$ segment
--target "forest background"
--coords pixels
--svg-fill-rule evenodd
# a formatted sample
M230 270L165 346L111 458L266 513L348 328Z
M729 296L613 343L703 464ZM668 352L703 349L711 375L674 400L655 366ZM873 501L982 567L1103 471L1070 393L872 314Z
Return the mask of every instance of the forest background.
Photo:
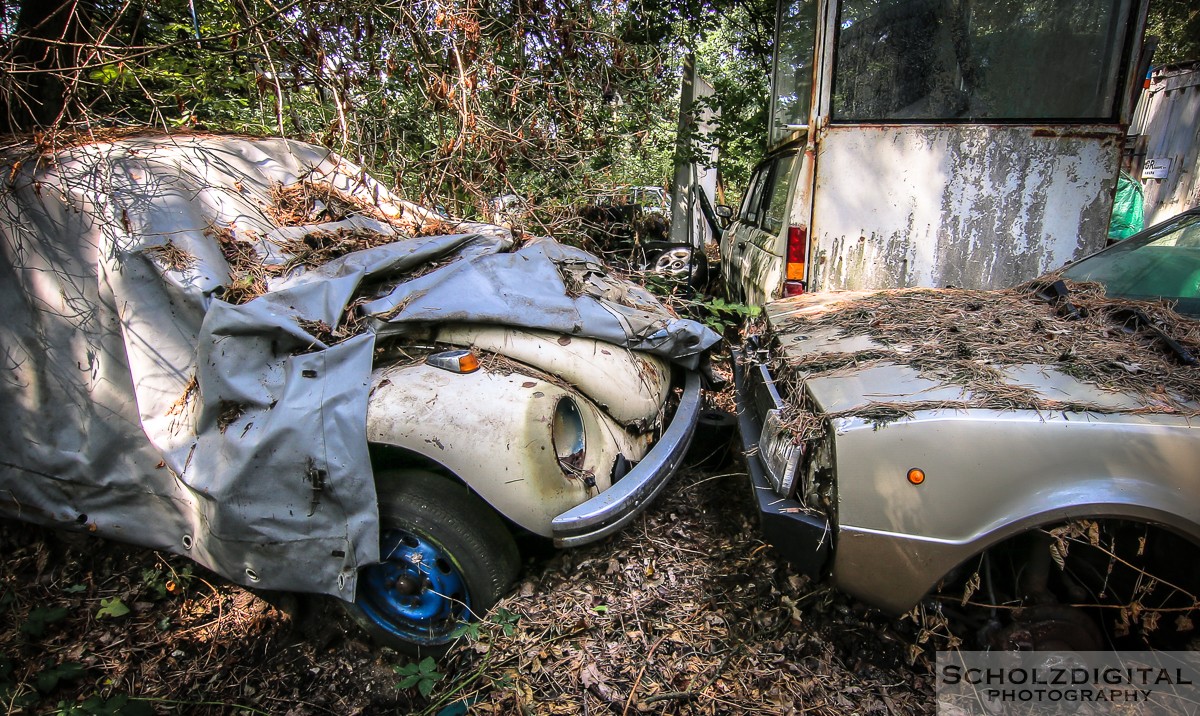
M765 148L775 0L436 0L0 0L0 133L32 133L46 148L78 137L149 128L165 131L205 131L284 136L323 144L360 163L406 198L466 218L486 218L488 198L515 193L534 209L529 228L538 233L570 233L579 205L620 185L667 185L676 154L708 153L706 143L718 147L719 199L733 202ZM1200 58L1200 7L1191 0L1152 0L1148 33L1159 38L1155 65ZM676 142L682 62L693 53L700 75L712 82L719 119L712 135Z

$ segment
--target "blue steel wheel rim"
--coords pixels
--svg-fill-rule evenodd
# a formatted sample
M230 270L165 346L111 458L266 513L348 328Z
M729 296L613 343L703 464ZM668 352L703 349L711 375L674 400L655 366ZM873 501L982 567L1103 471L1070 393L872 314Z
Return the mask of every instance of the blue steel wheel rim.
M365 568L360 575L358 606L370 621L402 640L418 644L432 645L446 643L457 626L471 616L471 600L461 569L446 549L435 541L414 531L402 529L387 529L381 532L381 563Z

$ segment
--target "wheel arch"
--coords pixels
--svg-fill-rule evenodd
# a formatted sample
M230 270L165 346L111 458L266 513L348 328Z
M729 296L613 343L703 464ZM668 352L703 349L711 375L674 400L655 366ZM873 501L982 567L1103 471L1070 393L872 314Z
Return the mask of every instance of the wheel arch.
M436 466L438 473L453 475L502 516L532 533L550 537L552 519L609 487L618 456L639 460L648 447L620 428L580 394L534 375L489 373L482 369L470 374L456 374L421 364L377 370L367 423L367 437L377 455L394 460L422 462ZM578 410L587 438L587 449L578 470L595 476L590 486L574 472L568 472L560 462L551 436L560 401L570 399Z
M913 536L867 530L846 529L838 537L833 577L837 587L892 614L904 614L934 591L941 582L988 551L1030 534L1077 520L1118 521L1142 524L1174 534L1200 550L1200 524L1172 512L1162 503L1132 500L1126 502L1082 503L1032 512L1019 519L983 531L972 539L959 542L919 538ZM911 570L912 578L896 581L896 570L880 567L889 563L920 567ZM864 561L876 566L863 567Z

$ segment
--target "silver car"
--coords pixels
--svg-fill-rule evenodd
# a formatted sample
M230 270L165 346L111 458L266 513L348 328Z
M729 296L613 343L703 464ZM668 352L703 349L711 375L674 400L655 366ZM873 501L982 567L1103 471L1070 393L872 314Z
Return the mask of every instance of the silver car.
M1200 210L1193 210L1027 285L1003 291L933 289L813 294L768 304L766 327L747 343L736 364L740 425L765 537L804 571L826 577L841 590L895 615L933 599L940 608L976 617L980 644L996 647L1097 649L1109 638L1189 637L1200 587L1190 556L1200 541L1200 314Z

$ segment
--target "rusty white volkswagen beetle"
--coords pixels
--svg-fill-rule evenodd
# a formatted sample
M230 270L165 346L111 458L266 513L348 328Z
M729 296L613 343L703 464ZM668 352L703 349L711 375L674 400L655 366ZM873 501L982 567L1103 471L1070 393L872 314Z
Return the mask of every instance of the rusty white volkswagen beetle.
M112 538L187 555L233 581L261 588L335 594L380 641L413 651L443 650L460 622L483 615L511 584L519 565L512 530L526 530L568 547L600 539L631 521L665 485L688 447L700 408L699 362L718 336L692 321L677 319L643 289L610 274L593 256L545 238L519 243L500 227L450 221L392 196L366 174L323 148L290 141L188 135L139 137L48 152L18 148L7 159L0 209L3 373L0 407L9 424L0 441L0 512L9 517L90 531Z

